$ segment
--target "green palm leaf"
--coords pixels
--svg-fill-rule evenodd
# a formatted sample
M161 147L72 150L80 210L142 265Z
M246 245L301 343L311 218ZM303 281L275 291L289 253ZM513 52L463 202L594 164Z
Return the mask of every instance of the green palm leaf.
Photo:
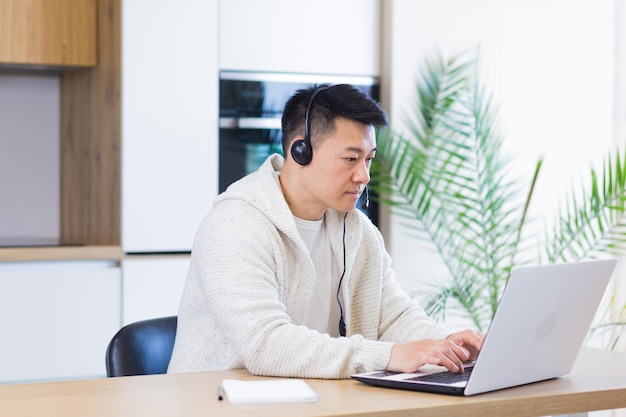
M565 204L560 210L551 234L548 234L547 239L550 243L546 249L547 262L568 261L589 258L603 257L607 255L618 256L623 255L626 249L626 189L624 180L626 176L626 157L621 157L618 152L613 158L609 153L604 162L602 169L602 175L600 179L595 170L591 170L590 191L583 187L578 197L574 190L570 192Z
M622 256L626 250L626 154L608 155L599 173L592 169L588 184L572 188L566 196L552 225L547 227L543 241L529 241L522 232L527 221L527 212L543 162L540 157L535 165L531 183L525 186L509 176L510 159L501 152L502 137L499 132L497 115L490 97L483 89L478 76L480 60L478 56L467 59L460 56L447 61L439 57L425 63L422 75L416 86L414 111L405 115L406 133L399 133L389 129L379 133L377 158L373 166L370 186L381 203L389 206L396 217L402 220L416 238L431 242L447 269L448 277L432 286L426 305L427 312L442 319L451 311L452 306L481 330L485 330L495 311L503 288L513 267L533 257L525 254L535 253L538 263L572 261L609 255ZM612 302L611 311L621 311L616 319L608 319L595 330L613 329L612 347L617 342L626 321L626 305L618 309Z
M447 62L440 58L425 65L424 75L417 86L415 112L407 117L408 134L400 135L388 130L379 136L379 151L373 171L373 188L384 202L421 238L432 242L448 270L450 279L440 284L429 300L426 307L429 313L442 316L450 300L459 304L478 328L483 329L490 321L507 278L520 242L520 232L525 216L525 208L532 193L528 193L521 210L512 202L520 200L518 185L506 178L509 160L500 153L502 138L498 132L496 119L490 99L476 81L477 60L453 59Z

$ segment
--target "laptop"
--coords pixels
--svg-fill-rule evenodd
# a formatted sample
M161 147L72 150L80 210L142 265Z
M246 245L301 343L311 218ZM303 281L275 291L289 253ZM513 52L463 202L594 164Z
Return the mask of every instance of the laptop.
M428 365L411 374L382 371L355 374L351 377L366 384L383 387L428 392L468 396L555 378L570 373L591 325L617 263L615 259L534 266L522 266L513 268L485 338L482 349L474 362L465 366L465 373L441 372L446 369ZM444 382L438 380L445 377L460 378L463 380Z

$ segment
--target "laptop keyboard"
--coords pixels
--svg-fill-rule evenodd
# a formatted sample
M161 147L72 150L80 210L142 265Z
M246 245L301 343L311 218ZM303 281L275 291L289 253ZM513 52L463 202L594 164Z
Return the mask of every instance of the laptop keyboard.
M416 381L420 381L436 383L447 384L452 384L460 382L466 382L468 379L472 369L472 367L466 367L464 373L443 372L439 372L405 379L407 380Z

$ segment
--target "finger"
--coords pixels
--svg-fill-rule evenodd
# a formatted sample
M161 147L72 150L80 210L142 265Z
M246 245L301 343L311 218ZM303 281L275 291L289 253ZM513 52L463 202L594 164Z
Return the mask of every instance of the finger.
M442 348L439 352L441 356L440 358L441 360L440 365L446 367L449 371L454 372L464 372L463 362L465 358L469 356L469 352L452 342L448 341Z
M447 368L450 372L459 373L463 372L464 370L462 359L461 361L458 356L451 352L451 354L447 355L443 355L444 359L441 365Z
M457 373L462 371L462 361L455 361L453 358L446 355L443 352L437 351L436 352L432 352L431 356L424 358L423 364L428 364L440 366L445 367L448 371Z
M485 334L480 332L473 332L472 335L474 340L478 342L481 346L485 338Z
M461 362L469 360L471 353L469 350L459 344L456 343L452 341L450 342L451 346L450 347L453 353Z
M472 359L475 359L478 353L482 348L485 337L484 333L476 332L475 335L475 339L471 341L474 343L470 343L470 347L472 350Z
M454 335L448 339L460 345L461 345L469 351L469 355L465 360L474 359L482 347L484 336L482 333L473 331L465 331Z

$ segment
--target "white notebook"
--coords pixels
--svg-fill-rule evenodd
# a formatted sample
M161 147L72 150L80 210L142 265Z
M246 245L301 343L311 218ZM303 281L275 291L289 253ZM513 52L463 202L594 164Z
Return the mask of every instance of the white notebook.
M231 404L295 403L317 402L318 396L305 381L296 379L282 379L270 380L248 381L229 379L223 379L222 386Z

